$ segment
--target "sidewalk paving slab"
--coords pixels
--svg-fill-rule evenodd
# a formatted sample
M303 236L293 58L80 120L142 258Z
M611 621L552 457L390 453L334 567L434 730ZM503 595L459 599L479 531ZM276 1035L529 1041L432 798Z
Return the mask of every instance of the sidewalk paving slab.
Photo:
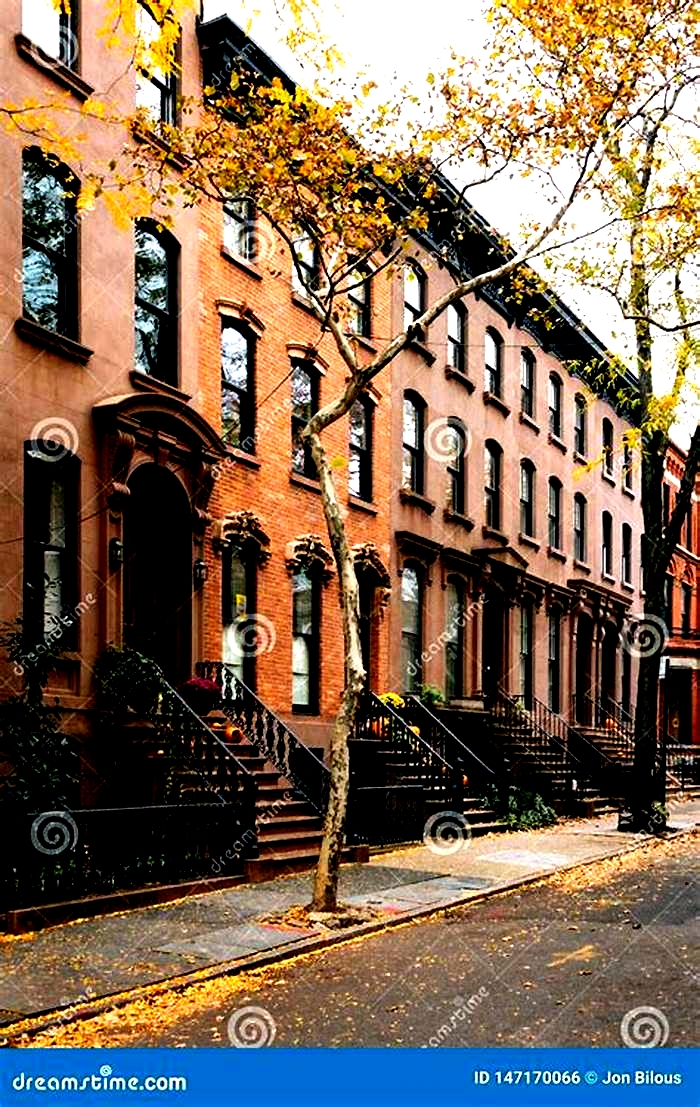
M370 906L383 911L378 921L320 935L315 931L263 922L266 918L310 901L312 873L278 877L266 883L206 891L180 901L72 922L27 935L0 937L0 1024L8 1024L31 1015L93 1001L202 970L235 972L238 959L247 966L256 955L286 956L382 928L385 924L426 914L550 875L555 871L621 854L648 839L640 835L616 832L616 815L566 822L541 830L492 835L465 843L458 851L439 853L423 845L377 853L365 864L351 864L341 868L340 900L355 906ZM700 825L700 800L673 804L672 825L682 831Z

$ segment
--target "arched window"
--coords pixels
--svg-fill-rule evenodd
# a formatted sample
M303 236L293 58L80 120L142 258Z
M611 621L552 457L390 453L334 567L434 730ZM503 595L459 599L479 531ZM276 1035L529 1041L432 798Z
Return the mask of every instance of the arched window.
M520 531L524 536L534 537L535 532L534 509L534 498L535 468L531 460L522 460L520 466Z
M366 398L359 398L350 410L349 458L348 486L350 494L369 502L372 498L372 406Z
M521 412L531 418L534 418L535 406L535 381L536 363L534 357L529 349L522 349L520 360L521 388Z
M488 440L485 445L484 488L485 517L487 526L496 530L500 530L502 513L501 508L501 471L502 451L500 446L494 440Z
M36 147L23 152L22 232L23 236L23 252L22 271L24 317L50 330L74 339L78 339L78 255L76 205L78 182L68 167L54 164Z
M136 106L146 110L152 121L175 125L177 121L177 80L174 68L172 64L168 72L156 66L138 71L136 78ZM149 4L143 0L139 0L136 11L138 32L142 45L147 48L158 39L162 29Z
M453 369L459 372L465 372L467 367L466 344L466 327L467 313L462 304L450 304L447 309L448 365Z
M587 504L585 498L581 493L577 493L574 497L574 509L573 513L574 531L574 559L581 563L586 563L587 545Z
M562 384L560 378L555 374L550 374L549 381L549 432L556 438L561 439L562 435Z
M489 327L485 333L484 343L485 391L500 398L502 385L502 352L503 342L498 332Z
M464 514L465 506L465 471L466 437L465 430L459 420L450 418L446 430L446 441L445 445L447 478L446 505L451 511L457 514Z
M167 383L177 385L177 328L178 306L177 281L177 242L171 235L150 221L138 221L135 230L135 365L139 371Z
M404 567L401 579L401 670L403 691L411 693L422 683L422 627L423 581L419 570L410 565Z
M308 439L302 437L302 433L313 415L318 410L319 400L319 372L312 361L298 360L293 363L291 382L292 406L291 423L292 445L292 468L293 472L311 479L317 479L318 475Z
M562 549L561 504L562 487L561 483L555 476L549 479L548 496L548 540L550 548L557 550Z
M419 265L412 261L407 261L403 267L404 329L408 329L424 313L426 298L426 277Z
M351 280L351 286L348 291L348 298L350 309L350 330L356 335L366 338L371 338L371 275L367 265L359 266L353 273Z
M251 331L223 317L221 331L222 438L227 444L250 453L255 453L254 395L253 386L254 338Z
M292 708L295 713L317 714L319 702L319 655L320 633L320 583L307 570L298 570L292 576L293 600L292 654Z
M601 550L602 573L607 576L612 576L613 564L613 524L611 512L604 511L602 514L602 527Z
M602 420L602 458L603 472L608 476L612 476L614 471L613 427L611 422L608 418Z
M255 686L255 651L250 640L254 628L253 615L255 611L255 583L256 573L254 557L244 556L241 550L229 544L224 547L222 559L222 587L223 661L231 666L237 679L254 690Z
M465 590L463 581L455 577L448 578L446 594L445 661L445 694L448 701L462 698L464 693L465 630Z
M403 448L402 471L402 487L419 494L423 494L424 484L424 418L425 406L422 400L414 393L405 393L403 403Z
M587 450L587 407L585 397L576 394L574 402L574 453L585 458Z
M622 527L621 554L621 579L626 584L632 584L632 531L631 526L627 523L623 523Z

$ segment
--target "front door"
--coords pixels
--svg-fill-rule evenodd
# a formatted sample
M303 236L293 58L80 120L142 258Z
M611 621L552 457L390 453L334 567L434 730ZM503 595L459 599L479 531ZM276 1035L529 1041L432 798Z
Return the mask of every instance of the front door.
M151 462L138 467L129 479L130 494L124 516L125 576L124 611L124 642L157 662L171 683L177 683L191 676L191 614L193 557L190 502L183 485L169 469Z
M482 687L484 698L489 699L493 697L502 680L503 674L504 646L504 625L505 613L503 596L499 589L492 588L488 595L488 602L482 616Z

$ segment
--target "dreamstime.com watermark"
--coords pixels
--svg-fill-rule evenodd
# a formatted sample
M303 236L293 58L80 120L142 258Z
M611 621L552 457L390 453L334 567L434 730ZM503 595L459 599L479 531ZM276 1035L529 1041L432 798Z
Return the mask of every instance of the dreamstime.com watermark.
M57 811L43 812L36 816L32 823L30 832L32 844L37 851L47 855L54 856L69 850L74 850L78 840L78 828L69 811Z
M104 1093L117 1092L187 1092L187 1080L186 1076L167 1075L125 1076L115 1075L111 1066L106 1064L101 1066L98 1073L82 1076L67 1075L45 1076L28 1075L23 1070L13 1077L11 1084L13 1090L17 1092L100 1092Z
M431 1036L422 1048L435 1048L440 1046L459 1026L470 1018L473 1013L484 1001L488 997L489 993L486 987L482 986L473 994L466 999L461 996L456 996L453 1001L455 1008L448 1020L439 1027L435 1035Z
M422 667L444 648L446 643L453 640L456 632L470 622L478 610L488 602L486 595L482 594L461 611L457 617L450 620L445 628L437 638L433 640L421 654L418 662L410 662L408 666L408 674L413 677L418 675Z
M229 1040L235 1048L256 1049L272 1045L276 1036L276 1024L271 1014L264 1008L253 1006L248 1006L235 1010L229 1018L227 1026Z
M434 814L428 818L424 827L423 840L426 847L432 852L439 855L448 855L453 854L466 847L471 840L471 827L468 821L462 813L454 811L442 811Z
M641 659L652 657L662 652L669 638L669 629L662 618L652 615L643 614L627 616L620 632L620 641L622 648L634 658Z
M54 616L55 625L46 631L43 642L38 643L33 649L17 657L13 663L13 671L15 675L20 677L24 675L26 666L37 664L40 658L58 644L65 633L70 628L97 603L97 599L92 592L88 592L75 608L59 616Z
M664 1046L668 1040L670 1031L670 1026L667 1018L663 1011L653 1006L640 1006L628 1011L621 1020L620 1029L621 1038L625 1046L629 1048L654 1048Z

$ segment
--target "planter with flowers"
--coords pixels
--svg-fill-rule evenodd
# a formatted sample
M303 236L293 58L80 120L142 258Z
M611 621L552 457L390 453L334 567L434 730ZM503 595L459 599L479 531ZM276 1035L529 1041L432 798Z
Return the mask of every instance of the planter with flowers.
M194 677L185 682L180 689L181 696L192 710L199 716L205 716L219 706L221 701L220 689L216 683L206 678Z

